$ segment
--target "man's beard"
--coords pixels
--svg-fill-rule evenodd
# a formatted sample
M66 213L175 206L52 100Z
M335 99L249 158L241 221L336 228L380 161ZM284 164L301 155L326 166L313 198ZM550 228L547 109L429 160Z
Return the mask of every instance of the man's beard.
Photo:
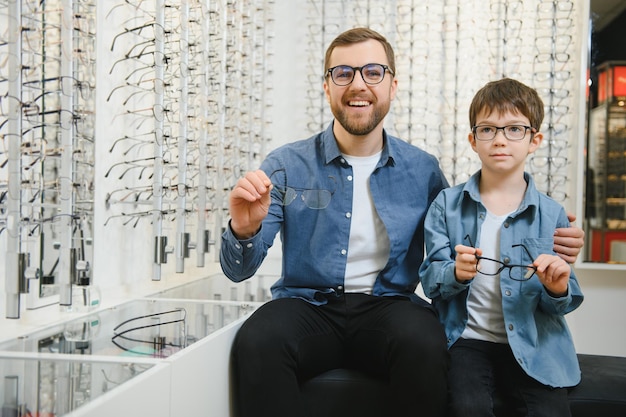
M378 126L388 113L390 106L390 102L383 105L374 105L374 111L371 117L366 120L363 118L356 118L349 116L342 108L337 108L331 105L331 110L335 118L348 133L357 136L364 136L370 133Z

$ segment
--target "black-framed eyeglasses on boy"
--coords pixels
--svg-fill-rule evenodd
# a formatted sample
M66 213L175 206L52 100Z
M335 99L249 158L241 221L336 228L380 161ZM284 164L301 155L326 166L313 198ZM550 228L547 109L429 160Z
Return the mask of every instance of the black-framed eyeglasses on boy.
M509 276L512 280L519 281L527 281L536 273L537 269L534 265L524 265L506 264L501 261L476 255L476 268L482 275L495 276L501 273L505 269L509 269ZM526 252L530 259L534 259L526 246L520 243L511 246L514 247L522 247ZM468 233L464 238L469 241L471 247L475 247Z
M477 125L472 127L472 131L476 139L480 141L491 141L496 137L498 130L502 130L506 139L510 141L519 141L525 138L528 131L530 130L531 134L536 133L536 129L530 126L522 125L495 126L491 125Z

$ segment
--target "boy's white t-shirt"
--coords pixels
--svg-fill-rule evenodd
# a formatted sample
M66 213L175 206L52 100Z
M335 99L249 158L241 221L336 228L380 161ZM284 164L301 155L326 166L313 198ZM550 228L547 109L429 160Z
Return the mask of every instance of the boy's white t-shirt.
M371 294L374 283L378 274L386 264L389 256L390 244L386 229L375 208L369 186L370 175L374 170L380 158L381 152L371 156L361 157L342 155L352 167L353 175L353 204L351 216L351 225L344 284L345 292L355 292Z
M471 284L467 301L468 321L461 337L467 339L474 339L500 343L508 343L504 322L502 303L502 297L500 285L500 275L488 275L478 272ZM483 257L500 260L500 231L502 224L509 214L498 216L488 211L481 229L479 242ZM484 269L491 264L495 267L494 263L482 263L483 272L491 272Z

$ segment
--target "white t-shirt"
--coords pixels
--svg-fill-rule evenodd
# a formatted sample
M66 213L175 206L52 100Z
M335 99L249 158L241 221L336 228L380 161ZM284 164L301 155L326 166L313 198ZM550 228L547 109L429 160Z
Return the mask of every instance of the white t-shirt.
M465 329L461 337L468 339L475 339L499 343L508 343L505 327L502 306L502 298L499 275L485 275L479 272L471 283L467 305L469 318ZM481 228L479 241L483 257L500 260L500 231L502 224L509 214L498 216L488 211L486 218ZM497 268L493 263L481 263L482 272L491 272L485 270L490 264Z
M351 224L344 286L346 292L355 292L371 294L373 285L378 274L387 263L390 249L389 239L384 225L375 209L369 186L369 179L379 160L381 152L367 157L359 157L343 155L346 160L352 166L353 174L353 207L351 215Z

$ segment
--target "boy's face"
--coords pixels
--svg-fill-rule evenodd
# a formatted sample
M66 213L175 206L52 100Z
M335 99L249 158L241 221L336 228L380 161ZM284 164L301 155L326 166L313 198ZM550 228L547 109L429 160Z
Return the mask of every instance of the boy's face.
M532 132L532 130L521 127L530 125L528 118L519 113L508 112L501 114L497 112L487 113L481 110L476 120L476 125L487 134L495 131L495 137L490 140L480 140L475 135L474 131L469 134L468 139L472 148L478 155L482 163L482 169L502 174L516 173L523 174L527 156L535 151L542 142L543 136L541 132ZM495 129L507 126L521 126L507 129L509 136L513 136L515 132L526 132L521 140L509 140L505 135L505 129Z

